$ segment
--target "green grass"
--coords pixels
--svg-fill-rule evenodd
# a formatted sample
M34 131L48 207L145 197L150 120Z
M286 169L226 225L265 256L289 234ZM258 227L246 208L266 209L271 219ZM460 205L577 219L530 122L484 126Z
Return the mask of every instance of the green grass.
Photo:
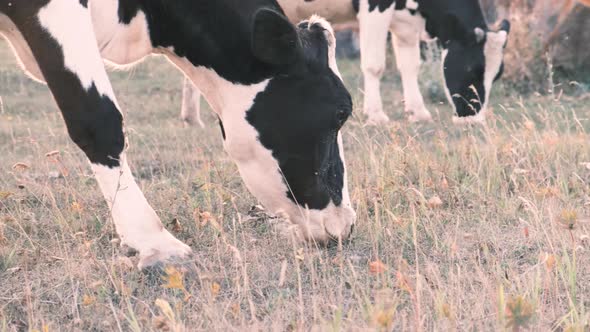
M355 101L355 115L344 128L351 197L359 217L352 242L339 251L295 243L281 236L266 217L247 213L257 202L246 190L233 163L222 150L221 135L211 112L203 111L208 128L183 128L179 120L182 77L164 60L153 57L130 71L111 74L121 107L125 110L132 168L148 200L171 231L195 250L198 272L185 276L184 290L163 288L165 281L130 267L137 258L123 258L104 202L82 153L67 137L63 121L46 88L21 74L5 44L0 43L0 94L3 103L0 118L0 331L27 330L156 330L161 329L214 330L246 329L301 330L509 330L527 326L532 330L587 330L590 317L590 245L588 217L590 208L590 114L587 95L556 99L535 94L524 97L511 92L508 84L497 84L491 104L493 115L487 128L453 126L450 107L436 97L441 81L437 63L425 65L423 85L437 101L429 106L435 117L434 124L407 124L403 119L403 105L398 73L390 69L386 74L382 89L391 125L377 128L363 126L360 70L357 61L343 61L339 64ZM218 222L204 224L194 218L200 212L210 212ZM59 150L59 160L45 157L47 152ZM11 167L20 161L30 167L22 171Z

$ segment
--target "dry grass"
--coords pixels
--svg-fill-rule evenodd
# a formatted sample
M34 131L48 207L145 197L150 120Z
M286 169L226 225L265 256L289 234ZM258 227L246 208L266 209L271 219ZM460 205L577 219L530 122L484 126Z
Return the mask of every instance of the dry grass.
M450 108L440 104L429 105L437 121L431 125L409 125L403 121L398 74L388 72L384 88L387 111L395 120L389 127L367 128L361 125L358 63L344 61L341 68L356 98L356 114L344 130L352 199L359 217L353 240L339 252L291 242L280 235L264 215L248 212L257 202L246 191L232 162L221 149L221 135L210 114L206 130L181 128L178 119L181 77L160 59L150 60L129 72L112 74L121 104L127 112L127 130L130 136L132 167L145 194L168 227L195 250L198 270L183 277L182 270L169 269L165 278L139 272L120 253L106 207L82 154L66 136L64 124L45 88L22 77L4 44L0 44L0 93L4 103L0 121L0 331L27 330L233 330L237 329L286 330L517 330L521 329L587 331L590 318L590 234L586 216L590 215L590 123L587 96L578 98L532 96L524 100L499 85L492 103L495 114L487 129L454 127L450 122Z

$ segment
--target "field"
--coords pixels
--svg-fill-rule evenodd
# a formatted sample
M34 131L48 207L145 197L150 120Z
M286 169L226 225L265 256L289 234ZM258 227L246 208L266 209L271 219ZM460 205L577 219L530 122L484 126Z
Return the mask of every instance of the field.
M129 71L110 73L121 105L125 109L131 167L147 198L170 230L194 249L196 268L187 272L181 267L170 267L163 274L139 272L134 266L138 260L121 252L108 211L85 158L67 136L64 123L46 87L24 77L4 42L0 42L0 319L0 331L223 330L329 331L346 330L549 330L588 331L590 320L590 116L589 93L562 95L557 85L552 93L517 94L506 81L496 85L491 103L493 114L487 127L458 127L451 124L451 110L442 96L437 62L424 65L424 92L436 121L432 124L409 124L404 120L400 80L390 58L383 89L387 112L394 119L388 127L363 127L361 77L357 60L339 62L355 102L355 113L344 129L351 198L359 216L352 241L341 248L328 249L286 239L275 226L276 221L265 215L241 182L237 169L221 148L221 135L212 112L203 111L207 128L186 128L178 121L182 78L164 59L152 58Z

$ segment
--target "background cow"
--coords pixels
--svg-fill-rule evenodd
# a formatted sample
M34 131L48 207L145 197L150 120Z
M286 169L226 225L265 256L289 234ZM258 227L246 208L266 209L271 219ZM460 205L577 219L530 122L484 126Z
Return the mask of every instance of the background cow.
M0 32L8 39L27 72L38 80L46 81L62 111L71 139L87 154L99 185L110 207L115 226L123 244L140 251L139 268L174 257L183 257L190 253L190 248L170 234L162 225L132 176L126 157L123 118L103 65L103 58L117 65L133 64L151 53L163 54L197 85L221 120L225 149L236 163L248 189L272 212L285 214L293 223L300 225L302 237L324 242L348 237L355 219L348 193L340 129L352 112L351 99L341 80L335 61L335 39L330 25L318 16L293 27L274 1L214 1L104 1L38 0L23 2L0 0Z
M360 32L361 64L364 77L364 112L372 124L384 123L390 120L383 110L380 88L380 82L385 68L387 36L390 31L397 64L402 80L406 113L410 121L430 121L432 117L425 105L418 83L420 64L420 39L425 38L438 38L443 46L444 65L443 72L448 99L457 114L456 121L463 122L467 119L479 121L483 120L493 81L501 76L503 64L503 52L509 30L508 21L502 21L499 31L493 31L489 29L478 1L468 0L454 0L446 1L424 0L375 1L371 0L278 0L291 21L297 21L316 12L335 23L340 23L358 20ZM199 103L195 102L198 92L186 90L191 87L185 83L181 118L187 122L199 122Z

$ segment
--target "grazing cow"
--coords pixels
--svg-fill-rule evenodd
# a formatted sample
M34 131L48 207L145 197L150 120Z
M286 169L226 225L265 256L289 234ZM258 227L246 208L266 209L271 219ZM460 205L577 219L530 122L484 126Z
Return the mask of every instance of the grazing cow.
M192 250L168 232L146 200L131 174L126 155L123 117L103 65L103 59L121 65L134 63L153 53L163 54L197 85L221 120L224 148L235 162L248 189L273 213L281 213L300 226L302 237L323 242L348 238L356 217L349 198L340 129L352 112L351 98L341 80L335 61L335 40L331 26L324 20L316 16L295 26L290 23L275 0L26 0L0 0L0 33L7 38L26 71L32 76L47 83L62 113L71 138L86 154L111 211L114 222L122 243L137 250L140 257L140 268L175 257L185 257Z
M499 31L490 31L478 0L294 0L278 0L292 22L314 13L318 13L334 23L348 22L357 19L360 31L361 65L364 78L364 112L368 117L368 122L373 124L384 123L389 120L383 109L380 91L380 81L386 65L386 48L388 31L392 32L392 39L398 68L402 79L405 108L409 121L431 121L431 115L425 105L419 89L418 78L420 63L420 40L427 35L439 39L443 46L444 77L448 100L455 110L457 122L465 122L465 119L483 121L486 108L493 81L501 76L503 63L503 52L509 30L509 22L503 21ZM197 108L187 109L185 103L181 117L187 121L186 115L198 112Z

